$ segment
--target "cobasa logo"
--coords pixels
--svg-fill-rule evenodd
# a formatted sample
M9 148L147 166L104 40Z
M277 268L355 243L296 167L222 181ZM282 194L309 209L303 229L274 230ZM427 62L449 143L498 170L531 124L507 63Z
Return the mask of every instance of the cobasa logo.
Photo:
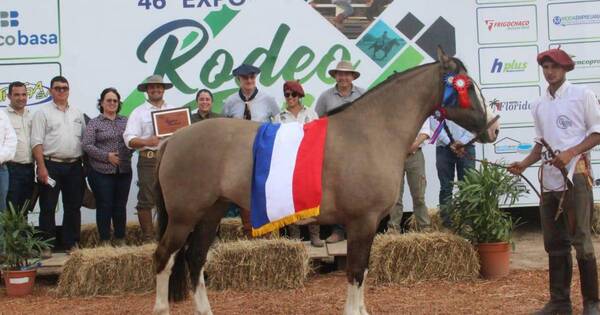
M0 32L0 49L4 46L26 46L49 45L56 45L58 42L58 35L53 33L33 33L27 32L22 29L23 24L20 21L21 16L18 11L0 11ZM15 33L13 28L18 28Z
M489 31L491 31L494 29L518 30L524 29L528 29L530 25L530 21L528 20L515 20L505 21L489 20L485 20L485 22Z

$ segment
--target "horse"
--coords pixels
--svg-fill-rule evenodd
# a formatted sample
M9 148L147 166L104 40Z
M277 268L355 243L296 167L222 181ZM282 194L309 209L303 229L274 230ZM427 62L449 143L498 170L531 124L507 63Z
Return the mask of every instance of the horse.
M372 55L374 59L378 59L381 60L387 57L389 53L393 48L395 46L399 46L400 44L399 40L397 39L393 39L379 45L379 41L375 41L369 48L369 49L373 48L373 53ZM379 51L383 51L384 53L383 57L379 58L375 57Z
M379 223L389 212L397 200L404 164L409 146L423 123L441 103L448 73L467 74L465 66L459 59L448 56L438 47L438 61L395 74L353 102L330 112L324 152L320 214L315 218L317 224L344 224L347 231L347 264L346 271L348 283L344 314L368 314L364 300L364 286L372 243ZM163 144L158 154L157 177L155 184L159 243L154 254L156 286L155 314L169 314L169 301L180 301L187 297L191 282L196 314L212 314L204 280L204 266L209 248L214 240L220 222L231 202L245 208L250 208L253 165L253 143L260 123L236 119L212 119L181 129ZM477 86L472 84L467 91L471 104L469 108L448 107L443 110L445 116L477 135L478 141L486 143L495 141L499 129L497 120L493 119Z

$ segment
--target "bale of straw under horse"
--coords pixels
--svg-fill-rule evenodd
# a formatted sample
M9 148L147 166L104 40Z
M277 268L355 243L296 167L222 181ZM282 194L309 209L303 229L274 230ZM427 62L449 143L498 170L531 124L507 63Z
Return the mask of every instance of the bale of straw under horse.
M375 284L402 284L430 280L446 280L453 281L473 279L477 278L479 274L479 258L474 248L465 238L452 234L436 232L430 233L386 234L377 236L374 241L370 258L369 275Z
M83 224L81 227L80 239L79 246L82 248L91 248L96 247L101 245L100 239L97 228L97 224ZM144 243L143 233L138 222L128 222L126 228L125 243L130 246L138 246Z
M428 209L428 213L430 218L430 224L431 222L430 229L432 231L440 231L442 228L442 221L437 208L431 208L433 209ZM407 220L407 226L409 231L417 231L417 221L416 221L414 213L410 215L410 216Z

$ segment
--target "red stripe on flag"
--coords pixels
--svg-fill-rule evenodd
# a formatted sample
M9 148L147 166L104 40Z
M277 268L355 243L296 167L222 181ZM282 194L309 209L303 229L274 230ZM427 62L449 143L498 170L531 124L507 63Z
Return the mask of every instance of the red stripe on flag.
M324 151L324 145L327 131L328 119L325 117L303 125L304 135L298 150L293 177L292 189L294 202L295 211L297 212L313 208L320 205L322 194L322 174Z

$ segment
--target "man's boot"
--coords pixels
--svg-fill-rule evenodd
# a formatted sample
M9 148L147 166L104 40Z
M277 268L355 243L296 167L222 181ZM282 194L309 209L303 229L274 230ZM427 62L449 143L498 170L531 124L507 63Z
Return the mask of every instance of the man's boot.
M581 289L583 300L583 315L596 315L600 314L599 307L598 279L596 259L593 258L589 259L577 259L580 275Z
M326 244L325 243L324 241L320 239L320 225L312 224L308 225L309 233L310 237L311 245L317 247L322 247Z
M143 209L137 211L138 218L143 235L143 239L145 243L154 241L154 229L152 217L152 211L149 209Z
M287 226L290 239L301 240L301 233L300 226L298 225L292 224Z
M250 215L250 211L251 210L247 209L240 208L240 215L242 222L243 231L245 236L249 238L252 238L252 229Z
M549 275L550 301L541 309L533 314L540 315L572 314L572 309L570 297L570 287L572 275L572 258L570 254L562 256L549 256Z

